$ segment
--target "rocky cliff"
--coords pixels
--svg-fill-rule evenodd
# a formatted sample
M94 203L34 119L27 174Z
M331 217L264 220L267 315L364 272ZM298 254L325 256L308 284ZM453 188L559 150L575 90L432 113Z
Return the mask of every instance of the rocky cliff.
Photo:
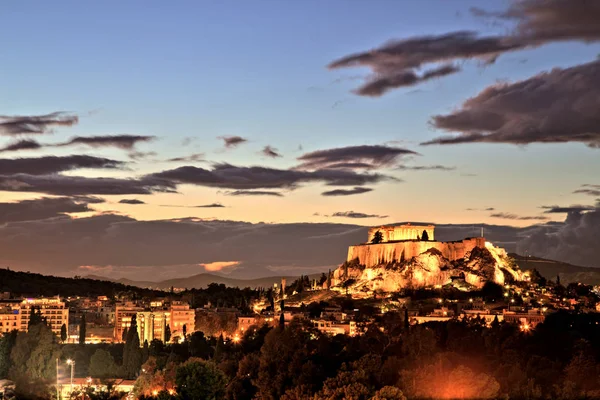
M412 250L419 253L410 257L394 254L387 261L372 253L381 254L377 247L363 246L352 246L349 252L349 256L355 252L352 248L366 248L363 252L363 261L368 261L368 266L361 262L361 257L356 257L345 263L334 271L331 283L334 290L346 291L346 286L352 294L369 293L377 290L385 292L394 292L404 288L440 287L451 284L464 289L482 287L488 280L501 284L516 280L522 280L522 273L512 262L504 250L487 243L480 247L474 246L464 252L463 257L454 257L438 249L436 245L426 248L429 242L415 242L409 246ZM385 252L386 246L397 245L394 243L384 244L381 251ZM376 249L375 253L369 249Z

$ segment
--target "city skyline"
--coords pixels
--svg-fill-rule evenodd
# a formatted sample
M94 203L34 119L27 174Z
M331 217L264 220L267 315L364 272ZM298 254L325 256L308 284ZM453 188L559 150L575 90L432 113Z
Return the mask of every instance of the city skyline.
M484 4L475 1L441 2L434 8L422 2L381 1L376 8L366 2L241 3L182 2L175 5L142 2L87 4L65 1L38 5L32 14L26 4L6 4L0 17L0 35L11 38L3 50L0 83L6 95L0 98L0 248L0 262L13 268L66 275L107 272L125 277L165 268L177 276L207 271L259 274L326 269L360 231L361 227L409 221L468 226L483 224L518 227L511 240L534 254L590 266L599 256L593 240L599 229L600 168L598 118L600 30L593 24L600 11L596 4L570 8L565 1ZM239 250L241 236L260 249L279 242L288 253L296 240L310 241L314 236L331 238L333 249L322 264L297 255L265 254L261 265L252 249ZM195 236L211 244L191 251ZM170 260L144 248L144 239L149 249L158 245ZM572 235L583 238L576 244L567 243ZM576 260L566 253L582 253Z

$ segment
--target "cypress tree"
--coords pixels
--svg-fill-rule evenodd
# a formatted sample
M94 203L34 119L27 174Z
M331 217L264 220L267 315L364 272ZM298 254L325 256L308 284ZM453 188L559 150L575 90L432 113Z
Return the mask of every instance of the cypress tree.
M279 326L283 329L285 328L285 324L284 305L284 300L281 300L280 305L281 311L279 323Z
M63 323L61 327L61 331L60 336L61 340L63 343L67 340L68 336L67 333L67 329L66 324Z
M81 319L79 329L79 343L80 345L84 345L85 344L86 330L86 322L85 313L83 313Z

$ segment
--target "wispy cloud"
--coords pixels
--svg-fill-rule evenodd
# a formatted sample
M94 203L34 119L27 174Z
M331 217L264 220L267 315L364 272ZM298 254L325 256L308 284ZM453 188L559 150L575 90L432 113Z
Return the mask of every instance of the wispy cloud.
M120 204L137 205L147 204L143 201L138 199L123 199L119 201Z
M187 156L176 157L174 158L168 159L165 161L170 162L200 162L205 161L204 156L205 158L205 153L195 153Z
M541 221L550 219L546 216L520 216L512 213L500 212L499 212L497 213L490 214L490 217L495 218L505 219L512 220L536 220Z
M355 187L351 189L337 189L321 193L322 196L345 196L361 194L366 193L373 191L373 189L372 188L360 187Z
M339 217L356 219L373 218L379 218L379 219L388 217L388 215L369 214L360 212L350 211L345 211L343 212L336 212L332 214L331 213L331 217Z
M262 149L260 153L265 156L272 158L278 158L283 156L278 152L279 151L271 146L267 145Z
M266 191L254 190L235 190L237 191L232 191L224 192L225 195L232 196L264 196L283 197L283 194L279 192Z
M317 169L354 169L358 170L373 169L395 166L401 158L405 157L418 155L418 153L407 149L382 145L361 145L327 149L310 152L297 158L301 163L296 169L312 170Z
M76 115L73 115L66 112L55 112L50 114L35 116L12 116L0 115L0 135L12 135L45 134L52 133L54 127L67 126L72 126L78 123L79 119Z
M233 148L248 141L247 139L239 136L222 136L218 139L222 139L226 148Z

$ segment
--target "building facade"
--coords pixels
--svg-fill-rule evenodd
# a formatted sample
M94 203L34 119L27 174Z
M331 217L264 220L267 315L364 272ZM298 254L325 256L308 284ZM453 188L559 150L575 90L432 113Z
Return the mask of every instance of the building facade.
M114 342L121 342L123 339L123 333L125 330L130 328L133 316L140 312L144 311L144 308L132 302L123 303L117 304L115 308L114 327Z
M189 304L181 301L173 301L170 305L169 312L170 310L170 329L172 338L183 338L184 325L187 334L192 333L195 329L195 310L191 309Z
M47 321L47 325L51 328L54 333L60 337L62 325L68 326L69 322L69 309L59 297L54 297L50 298L23 299L20 305L21 323L20 331L27 331L31 313L35 310L39 310L42 316Z

